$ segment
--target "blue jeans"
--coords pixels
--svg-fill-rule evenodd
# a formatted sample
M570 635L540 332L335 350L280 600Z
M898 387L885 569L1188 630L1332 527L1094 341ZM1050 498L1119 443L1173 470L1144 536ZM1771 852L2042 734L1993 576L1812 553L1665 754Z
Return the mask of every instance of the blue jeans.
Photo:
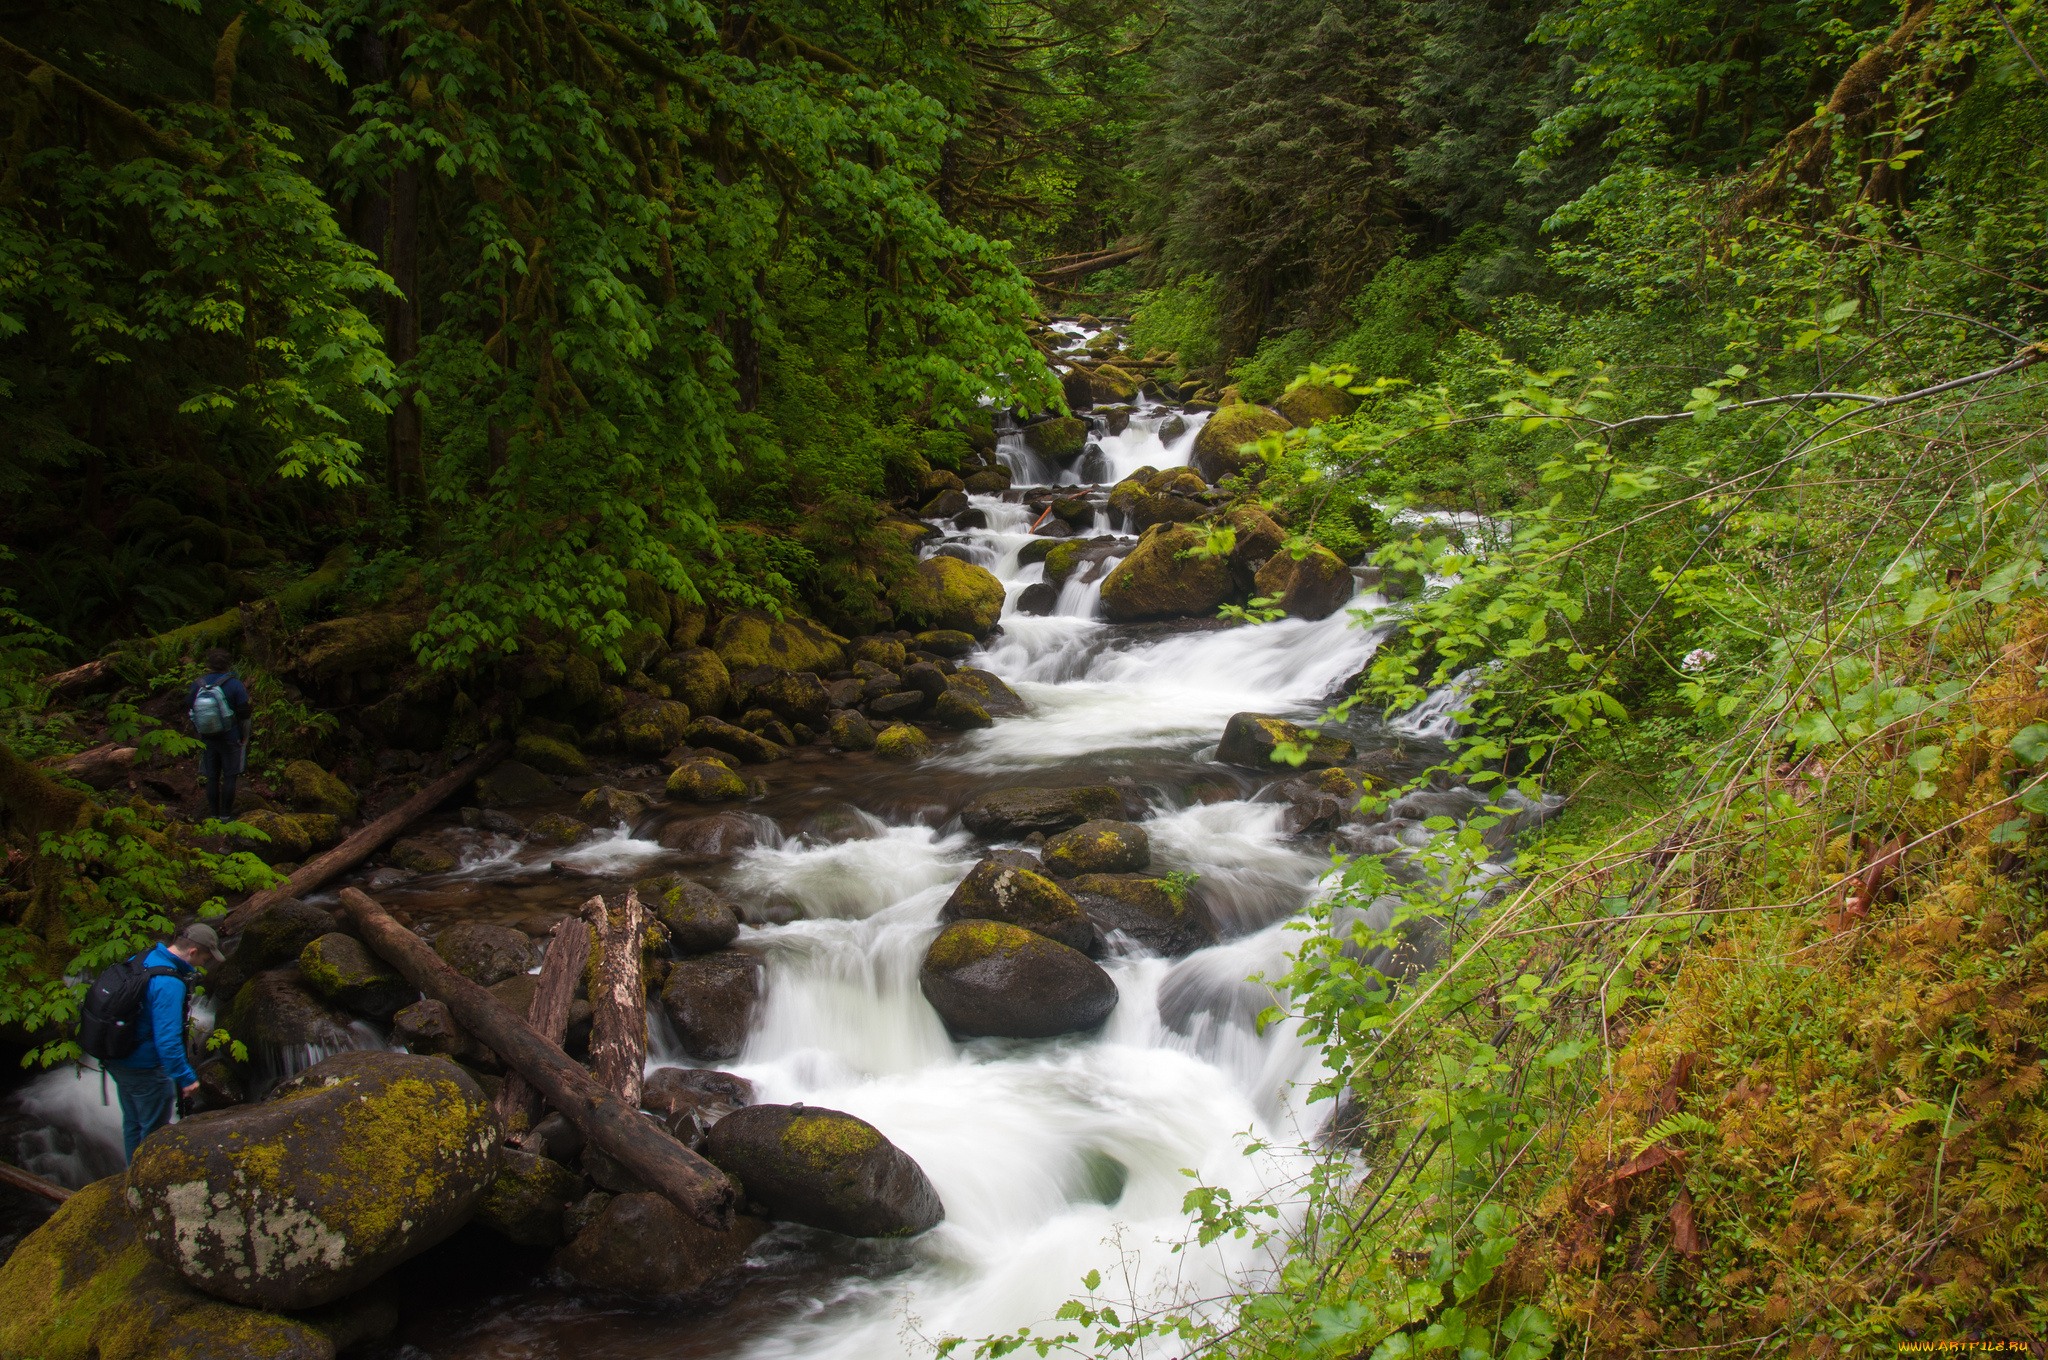
M238 778L246 752L240 736L231 735L217 738L205 738L200 760L201 772L205 782L209 815L224 818L232 814Z
M138 1146L150 1134L169 1123L176 1095L172 1078L161 1067L133 1068L114 1061L105 1061L102 1066L116 1084L122 1119L125 1160L131 1161Z

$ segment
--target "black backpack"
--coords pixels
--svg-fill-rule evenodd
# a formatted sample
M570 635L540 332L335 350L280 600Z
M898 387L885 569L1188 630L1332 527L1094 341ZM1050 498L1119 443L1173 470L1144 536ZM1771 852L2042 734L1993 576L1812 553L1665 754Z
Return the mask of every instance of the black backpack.
M163 965L145 966L140 954L106 968L95 980L82 1005L77 1040L83 1052L101 1060L125 1058L139 1046L148 1023L144 1005L150 981L161 976L180 977L179 969ZM185 990L189 1004L190 987Z

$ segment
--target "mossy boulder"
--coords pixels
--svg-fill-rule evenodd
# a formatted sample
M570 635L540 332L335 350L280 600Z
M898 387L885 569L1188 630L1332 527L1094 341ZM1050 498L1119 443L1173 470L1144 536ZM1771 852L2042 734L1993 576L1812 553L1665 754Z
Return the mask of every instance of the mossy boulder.
M672 698L686 705L695 716L715 716L723 712L731 699L730 672L717 653L705 647L691 647L661 659L651 673L653 679L669 687Z
M853 662L868 662L890 672L900 672L909 662L907 650L901 640L889 636L872 635L859 638L850 649Z
M964 632L977 638L986 636L1000 617L1006 593L999 579L983 567L951 557L935 557L919 563L915 575L896 588L891 598L897 618L914 627Z
M746 798L750 794L746 781L724 764L711 760L694 758L680 761L667 777L666 792L671 797L698 803L710 803L734 801Z
M1175 494L1145 491L1130 500L1123 527L1128 531L1141 533L1145 530L1161 524L1187 524L1206 518L1211 514L1211 508L1207 503Z
M919 517L929 520L950 519L962 514L972 508L966 493L958 490L942 490L928 499L918 510Z
M298 957L299 974L313 990L346 1011L384 1021L418 998L418 990L355 937L336 932L323 935L308 944Z
M294 961L309 942L335 930L336 921L330 912L294 898L283 898L263 908L243 926L236 949L226 961L210 970L204 978L208 990L218 997L230 997L243 983L263 970Z
M946 926L930 946L920 972L921 990L955 1037L1040 1038L1093 1029L1105 1020L1118 1002L1117 988L1107 974L1084 954L1020 926L989 920L958 920Z
M852 710L841 710L832 715L827 732L829 741L841 750L862 751L875 749L877 734L864 716Z
M1311 736L1301 725L1275 716L1252 713L1238 713L1229 718L1217 750L1216 759L1222 763L1238 765L1269 772L1275 772L1274 751L1283 743L1308 747L1308 755L1301 769L1316 770L1342 765L1353 757L1354 747L1349 741L1322 733Z
M816 729L823 728L832 702L820 677L816 673L781 670L766 682L750 687L749 703L765 707L781 719L791 724L801 724Z
M1036 871L1009 866L989 857L976 864L941 908L940 919L948 922L966 919L1002 921L1027 929L1076 950L1090 952L1096 944L1095 929L1072 897L1051 879Z
M1211 914L1188 888L1177 891L1164 880L1134 875L1088 874L1066 881L1065 885L1102 936L1114 945L1119 934L1148 952L1168 957L1180 957L1218 942L1218 930Z
M1044 557L1045 579L1055 585L1063 585L1066 580L1081 563L1089 552L1092 543L1088 540L1070 539L1056 544Z
M329 814L346 820L357 816L359 803L356 793L339 778L311 760L295 760L286 765L282 775L280 790L292 806L302 811Z
M933 706L932 716L943 725L956 730L968 730L993 726L993 718L971 692L950 688L939 696Z
M947 692L963 694L992 717L1020 716L1028 711L1021 697L997 676L985 670L962 668L947 678Z
M1025 566L1043 562L1059 544L1059 540L1050 538L1038 537L1026 542L1018 550L1019 564Z
M670 700L657 700L628 709L615 720L621 747L630 755L653 758L666 753L682 741L692 719L692 710L686 703Z
M526 828L526 838L529 842L542 845L571 846L592 835L592 829L587 823L561 813L547 813L533 819Z
M1303 384L1284 393L1273 403L1273 409L1294 426L1307 426L1351 414L1358 407L1358 399L1345 388L1331 384Z
M1089 377L1091 393L1095 403L1099 405L1128 401L1138 392L1141 380L1111 364L1105 363L1098 366Z
M1286 532L1262 509L1256 505L1240 502L1229 507L1222 515L1223 522L1233 530L1235 542L1230 559L1242 568L1253 569L1279 552L1286 540Z
M790 670L824 673L844 668L846 640L808 619L797 617L778 619L760 611L738 611L722 619L714 635L713 649L730 673L766 666Z
M739 934L739 910L733 903L705 885L677 874L641 880L636 886L643 905L667 926L672 947L678 954L699 954L725 949Z
M649 1301L704 1292L742 1265L750 1246L769 1228L762 1220L741 1215L725 1230L701 1225L658 1194L639 1192L613 1195L550 1262L554 1275L587 1290Z
M304 833L309 843L309 850L315 852L330 848L340 843L345 834L341 816L327 813L293 813L288 816Z
M1242 446L1257 442L1262 436L1287 430L1292 426L1287 418L1263 407L1236 402L1212 413L1196 438L1189 464L1208 482L1213 484L1255 465L1264 467L1257 454L1239 452Z
M866 1121L838 1111L805 1106L752 1105L730 1113L713 1125L702 1147L705 1158L739 1181L749 1198L775 1218L861 1238L907 1238L926 1231L944 1219L944 1204L917 1163Z
M154 1135L140 1148L127 1176L127 1198L147 1246L190 1284L209 1293L257 1308L309 1308L340 1298L445 1238L469 1219L498 1170L501 1127L479 1086L451 1062L399 1053L355 1051L326 1059L284 1083L269 1101L189 1118Z
M578 803L578 816L596 825L633 825L653 806L653 800L640 793L619 789L608 785L589 791Z
M520 732L516 742L514 755L517 760L545 774L571 777L589 774L591 768L588 760L573 744L529 730Z
M335 1341L309 1321L229 1303L194 1288L148 1249L126 1202L126 1177L115 1175L82 1188L12 1250L0 1272L0 1355L48 1360L164 1360L168 1357L263 1357L267 1360L334 1360Z
M1074 878L1086 874L1121 873L1141 871L1150 865L1149 837L1142 826L1127 821L1092 820L1048 839L1041 851L1041 858L1049 875L1060 878Z
M980 470L964 478L964 490L971 494L996 495L1008 490L1012 484L1012 475L1008 468L999 466Z
M1035 833L1053 834L1095 819L1113 819L1123 812L1122 794L1113 786L1100 785L1061 789L1017 788L997 790L977 796L966 805L961 815L967 829L986 839L1016 839Z
M499 1172L476 1207L475 1221L524 1247L558 1246L565 1241L564 1211L585 1192L582 1177L547 1157L509 1148L501 1149Z
M448 925L433 940L435 952L454 970L482 986L488 987L506 978L526 973L535 963L533 942L528 936L511 928L482 922L466 921Z
M722 863L759 844L755 825L746 818L731 812L674 820L662 828L657 838L658 843L674 852L679 863L692 866Z
M1146 489L1152 493L1197 498L1207 494L1208 486L1198 474L1188 467L1171 467L1155 473L1145 481Z
M498 1072L503 1066L492 1052L456 1022L444 1002L425 998L404 1007L392 1017L392 1040L413 1054L445 1057L467 1068L485 1072Z
M1330 550L1317 544L1298 562L1289 552L1275 552L1257 572L1254 589L1259 596L1274 599L1289 615L1318 621L1331 615L1352 597L1356 584L1348 566Z
M355 1036L349 1029L350 1018L310 987L295 965L265 970L241 985L234 995L223 1022L233 1038L247 1044L259 1066L274 1067L277 1055L314 1050L328 1051L355 1047Z
M1102 583L1101 600L1104 616L1117 622L1184 617L1213 617L1220 606L1243 598L1238 576L1226 556L1194 556L1206 543L1206 535L1180 525L1151 528Z
M386 854L392 863L402 868L423 874L436 874L450 872L458 866L457 857L443 846L422 838L403 838L393 844Z
M312 840L306 829L290 816L272 811L259 809L236 814L236 819L264 837L237 837L234 842L235 848L249 851L267 864L294 863L305 859L312 849Z
M727 1060L738 1056L744 1048L760 993L760 962L753 954L730 948L683 959L674 964L660 994L662 1006L685 1050L705 1060Z
M962 631L947 629L933 629L916 634L912 643L917 650L952 659L963 658L973 651L978 644L973 635Z
M1084 419L1069 416L1052 418L1029 425L1024 432L1025 443L1042 458L1063 465L1079 455L1084 448L1089 427Z
M785 753L783 747L738 725L717 718L699 717L686 728L686 739L692 744L726 752L747 763L765 763L781 758Z
M897 763L913 763L922 759L930 752L931 740L918 728L908 723L895 723L888 726L876 735L874 750L881 759Z
M552 796L557 791L553 780L530 765L518 760L506 760L479 776L475 783L475 794L479 804L487 808L518 806Z
M316 681L346 674L390 671L412 660L411 643L423 620L414 614L380 613L336 619L312 624L293 634L288 643L290 672Z

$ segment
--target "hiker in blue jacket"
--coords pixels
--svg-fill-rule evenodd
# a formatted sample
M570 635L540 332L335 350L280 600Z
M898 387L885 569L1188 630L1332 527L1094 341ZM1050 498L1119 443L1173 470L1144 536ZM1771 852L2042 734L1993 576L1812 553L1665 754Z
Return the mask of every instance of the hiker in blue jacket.
M187 710L205 746L201 756L201 774L205 781L209 816L226 819L233 813L237 779L245 764L252 703L245 685L232 671L232 657L222 648L213 648L203 658L208 672L193 682L188 694ZM210 722L209 713L223 700L230 712ZM208 731L210 726L221 726L221 731Z
M176 1095L190 1096L199 1083L187 1055L185 1036L193 965L203 959L216 964L221 956L218 934L209 926L194 923L168 944L158 943L144 956L145 967L173 967L176 975L151 977L142 1005L149 1021L143 1026L137 1046L124 1058L103 1060L103 1067L117 1087L123 1124L124 1158L131 1161L138 1146L151 1133L168 1124Z

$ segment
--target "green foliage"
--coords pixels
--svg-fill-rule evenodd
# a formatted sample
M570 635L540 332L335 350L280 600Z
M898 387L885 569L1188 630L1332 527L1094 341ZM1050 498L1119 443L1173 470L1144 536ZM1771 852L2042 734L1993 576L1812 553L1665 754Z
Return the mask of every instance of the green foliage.
M1125 336L1129 349L1139 354L1161 351L1177 355L1179 369L1185 373L1210 367L1219 358L1217 343L1220 320L1213 281L1206 276L1195 275L1140 294Z

